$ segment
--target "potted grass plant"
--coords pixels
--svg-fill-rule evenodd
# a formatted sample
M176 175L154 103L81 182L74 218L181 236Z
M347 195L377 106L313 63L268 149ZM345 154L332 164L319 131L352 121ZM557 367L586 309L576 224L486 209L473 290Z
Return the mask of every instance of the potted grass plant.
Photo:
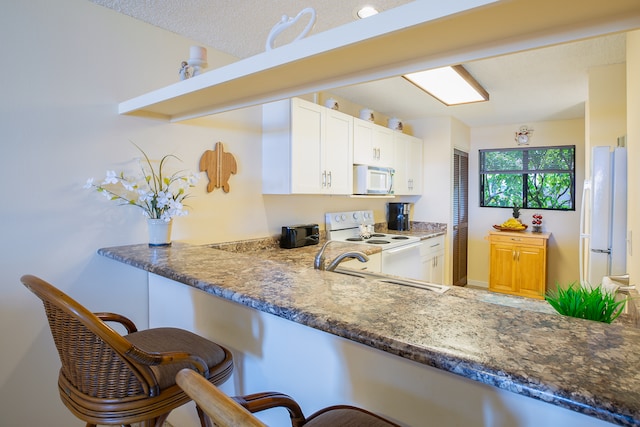
M584 287L578 285L574 282L565 289L558 285L556 290L547 292L545 299L556 311L562 315L608 323L612 323L622 312L627 299L616 301L615 293L604 291L600 286L592 287Z

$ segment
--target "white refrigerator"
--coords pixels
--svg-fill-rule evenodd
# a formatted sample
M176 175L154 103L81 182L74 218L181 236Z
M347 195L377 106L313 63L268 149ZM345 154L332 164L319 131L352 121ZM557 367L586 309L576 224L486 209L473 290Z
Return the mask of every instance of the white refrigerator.
M627 149L623 147L617 147L612 151L610 146L598 146L592 148L591 165L591 176L585 182L583 193L580 222L580 281L582 285L588 284L594 286L600 285L604 276L619 275L626 275L626 241L627 219Z

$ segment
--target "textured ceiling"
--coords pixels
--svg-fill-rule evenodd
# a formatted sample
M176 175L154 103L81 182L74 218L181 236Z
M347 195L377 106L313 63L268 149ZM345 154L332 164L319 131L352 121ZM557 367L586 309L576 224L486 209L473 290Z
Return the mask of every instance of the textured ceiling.
M584 104L587 98L587 71L592 67L625 62L625 35L619 34L464 64L467 69L490 94L490 102L450 107L446 107L400 77L335 90L330 92L389 116L396 116L406 120L429 116L453 116L470 126L513 124L525 124L538 121L584 118ZM371 4L383 11L411 2L405 0L268 0L88 0L95 3L210 46L240 58L245 58L263 51L270 30L285 15L295 17L304 7L313 7L317 13L317 22L310 34L315 34L353 21L355 12L362 5ZM299 27L294 27L277 38L277 45L289 42L307 22L302 20Z
M354 12L364 5L374 5L381 11L390 9L411 2L407 0L306 0L302 2L297 0L110 0L89 0L95 3L104 6L143 21L182 35L240 58L245 58L265 50L265 43L271 28L280 21L282 16L295 17L303 8L312 7L316 10L317 20L311 34L318 33L356 20ZM286 43L290 34L298 34L297 27L292 28L276 39L280 43ZM308 22L301 18L300 24Z

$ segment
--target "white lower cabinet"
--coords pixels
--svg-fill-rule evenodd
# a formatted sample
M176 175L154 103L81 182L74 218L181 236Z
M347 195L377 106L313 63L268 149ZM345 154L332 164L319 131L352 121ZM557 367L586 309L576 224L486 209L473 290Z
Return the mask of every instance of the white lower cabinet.
M353 117L343 113L297 98L293 98L263 105L263 179L263 194L352 194L353 170Z
M420 251L423 280L432 283L439 284L443 284L444 280L444 257L445 253L444 242L444 235L441 235L422 241Z
M395 154L395 162L394 167L395 171L394 182L394 193L397 195L422 195L422 182L423 178L422 167L423 143L422 139L409 135L397 132L394 132L393 138Z

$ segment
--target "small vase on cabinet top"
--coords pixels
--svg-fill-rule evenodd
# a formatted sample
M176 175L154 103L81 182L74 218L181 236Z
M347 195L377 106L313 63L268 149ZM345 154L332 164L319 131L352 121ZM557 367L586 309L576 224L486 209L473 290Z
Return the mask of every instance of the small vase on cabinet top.
M154 219L148 218L147 221L149 237L149 246L155 247L162 246L167 246L171 244L171 236L172 220L168 221L160 219Z

